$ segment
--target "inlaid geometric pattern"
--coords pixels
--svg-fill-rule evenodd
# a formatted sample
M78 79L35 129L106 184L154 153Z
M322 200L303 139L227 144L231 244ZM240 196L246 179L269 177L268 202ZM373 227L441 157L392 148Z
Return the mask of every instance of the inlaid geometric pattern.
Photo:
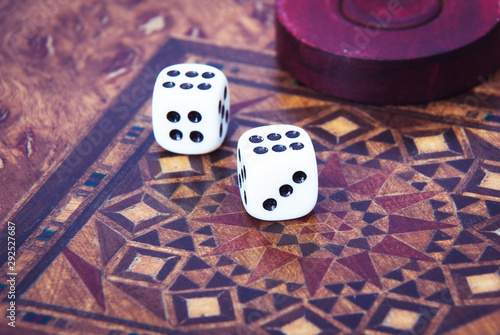
M216 47L189 40L171 40L151 62L151 68L166 66L165 60L210 63L224 70L230 81L232 101L228 138L218 150L202 156L173 155L155 144L148 113L150 101L147 97L118 137L96 161L88 173L74 177L80 181L71 192L75 197L97 169L107 169L104 177L81 199L61 203L24 243L19 252L30 260L18 286L19 323L48 332L68 331L68 324L82 325L87 333L297 334L371 333L376 334L441 334L481 329L480 320L487 320L493 330L500 329L500 155L500 142L489 142L478 122L441 123L432 106L382 107L353 105L321 96L297 84L286 73L272 67L272 56ZM255 219L245 212L238 190L236 165L236 143L241 134L252 127L276 123L292 123L307 129L315 146L319 177L318 201L312 212L297 220L268 222Z

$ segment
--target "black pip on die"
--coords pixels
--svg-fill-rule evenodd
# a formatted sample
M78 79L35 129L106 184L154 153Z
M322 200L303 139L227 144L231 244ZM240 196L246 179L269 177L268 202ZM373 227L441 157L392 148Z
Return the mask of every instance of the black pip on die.
M318 173L315 153L312 142L306 131L298 127L290 125L271 125L251 129L243 134L238 141L237 156L238 180L242 201L247 212L252 216L258 219L270 221L294 219L308 214L314 207L317 201L318 193Z
M178 64L167 67L160 72L155 83L152 100L152 119L154 136L159 145L169 151L180 154L204 154L215 150L222 144L227 132L229 117L229 90L227 78L219 69L208 65L200 64Z

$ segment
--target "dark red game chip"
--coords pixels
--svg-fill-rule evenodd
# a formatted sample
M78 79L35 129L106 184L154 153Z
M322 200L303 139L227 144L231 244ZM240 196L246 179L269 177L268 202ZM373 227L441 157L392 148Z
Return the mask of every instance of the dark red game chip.
M276 0L277 22L277 48L279 60L288 71L301 82L325 94L359 102L382 104L404 104L422 102L444 98L465 90L477 84L500 65L500 8L497 0L456 1L451 0Z

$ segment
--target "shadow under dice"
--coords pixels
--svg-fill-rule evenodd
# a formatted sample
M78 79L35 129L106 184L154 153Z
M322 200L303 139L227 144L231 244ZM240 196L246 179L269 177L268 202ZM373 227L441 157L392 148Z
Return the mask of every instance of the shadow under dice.
M227 132L229 117L229 91L227 77L218 69L209 65L199 64L178 64L167 67L160 72L155 83L152 101L152 119L154 136L159 145L169 151L180 154L202 154L210 152L218 148L223 142Z
M270 125L251 129L243 134L238 141L237 158L238 180L242 201L247 212L257 219L272 221L294 219L308 214L314 207L317 201L318 193L318 174L315 153L312 142L306 131L298 127L290 125Z

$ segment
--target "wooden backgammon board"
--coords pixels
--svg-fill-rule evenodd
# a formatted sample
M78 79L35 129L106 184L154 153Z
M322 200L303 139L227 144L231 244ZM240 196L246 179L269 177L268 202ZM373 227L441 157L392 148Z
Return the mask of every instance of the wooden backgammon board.
M0 1L1 48L0 55L0 202L1 231L0 334L394 334L500 334L500 90L497 73L481 77L479 86L444 100L411 105L367 105L326 96L301 84L278 64L276 54L274 1L249 0L189 1L23 1ZM245 212L237 190L236 145L239 136L251 127L284 123L300 126L310 134L315 147L319 173L319 193L316 208L306 217L289 221L267 222L254 219ZM156 76L163 67L180 62L208 63L219 68L228 76L231 94L231 118L226 142L214 153L196 156L173 155L156 145L151 126L151 94ZM8 241L15 242L15 255L8 253ZM14 329L9 309L15 303Z

